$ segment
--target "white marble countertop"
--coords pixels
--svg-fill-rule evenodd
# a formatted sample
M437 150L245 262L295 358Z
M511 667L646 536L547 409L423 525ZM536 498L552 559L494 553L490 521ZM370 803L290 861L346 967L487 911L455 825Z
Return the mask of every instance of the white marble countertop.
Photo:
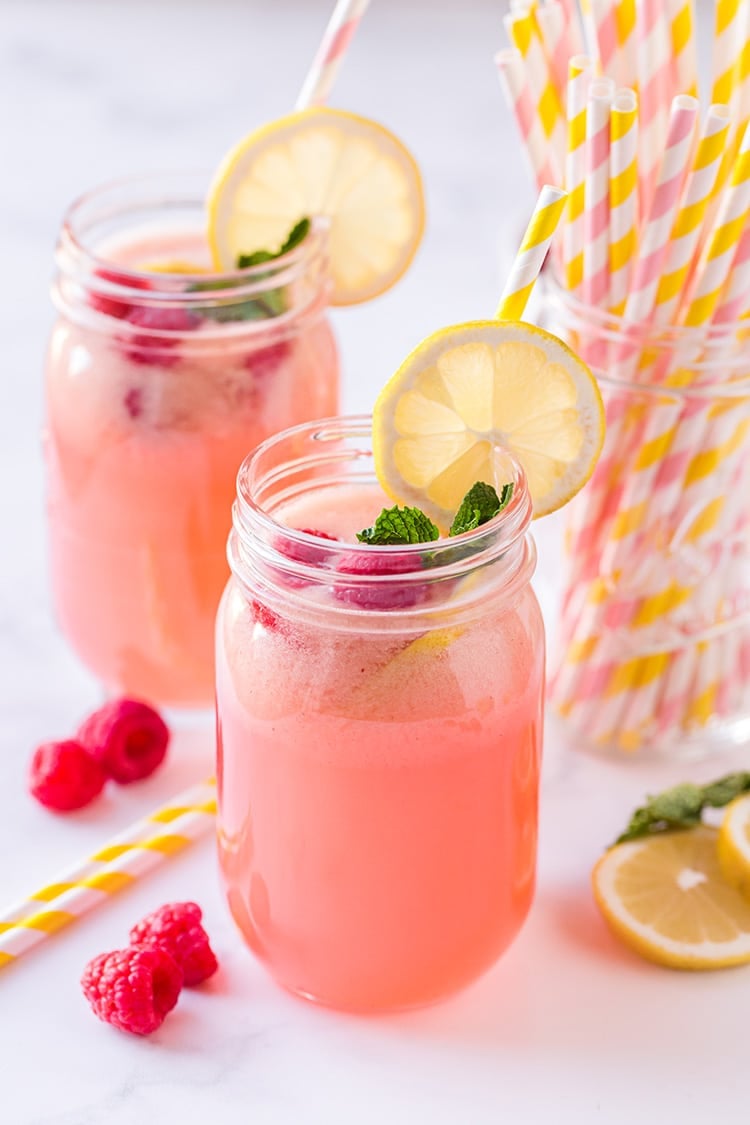
M688 776L700 779L747 762L747 752L692 766L597 761L563 749L552 731L547 740L538 894L529 922L511 951L482 982L441 1007L391 1018L359 1019L321 1011L279 992L243 947L220 900L211 845L207 840L0 975L0 1122L4 1125L130 1125L140 1121L337 1125L495 1123L699 1122L746 1106L750 1088L746 1038L750 969L711 975L669 973L641 962L613 942L594 909L588 887L589 867L642 794ZM25 763L37 742L67 732L98 699L97 686L70 654L52 619L46 572L39 431L42 359L51 313L46 295L56 223L70 198L97 183L132 171L212 165L243 130L289 107L328 11L328 0L80 1L5 0L0 58L4 108L2 219L3 408L0 412L0 491L4 521L0 565L0 904L21 896L140 815L206 773L212 750L209 733L178 734L169 765L155 778L66 819L50 817L25 794ZM432 328L489 313L498 289L502 255L531 205L531 192L491 64L492 51L503 43L502 5L494 0L374 0L335 95L338 103L383 119L413 147L426 177L430 219L423 249L404 284L374 305L335 316L345 364L345 406L362 410L408 349ZM208 988L185 996L162 1029L146 1042L118 1034L91 1017L77 981L91 955L124 943L130 923L160 902L189 897L200 901L222 968ZM541 563L536 586L551 616L559 546L555 522L539 529Z

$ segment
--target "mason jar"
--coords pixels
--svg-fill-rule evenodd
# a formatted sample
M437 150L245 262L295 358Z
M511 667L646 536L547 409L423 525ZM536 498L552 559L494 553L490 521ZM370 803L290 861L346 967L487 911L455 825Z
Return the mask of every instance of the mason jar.
M514 462L512 502L494 520L457 538L401 547L375 547L355 541L355 533L372 524L387 501L374 476L369 419L344 417L296 428L267 441L240 467L229 547L232 574L217 619L218 821L220 865L229 908L247 944L285 988L329 1006L354 1010L394 1009L427 1003L459 989L488 969L515 937L530 907L535 881L538 789L543 717L544 633L538 604L530 586L536 555L528 530L532 509L522 469Z
M714 322L700 327L661 327L631 322L587 306L548 280L543 312L545 325L562 337L591 365L600 383L608 418L604 451L591 481L570 506L558 649L554 657L549 694L554 708L571 728L575 744L619 751L674 756L709 754L750 739L750 323Z
M51 571L56 609L62 629L84 664L113 692L139 696L163 705L206 706L213 699L213 623L228 572L225 553L237 469L247 450L277 430L337 410L339 374L336 346L326 315L329 291L325 230L314 226L304 241L282 258L226 274L212 272L205 235L204 176L136 178L93 191L75 202L66 215L58 241L53 296L58 315L50 340L46 372L47 416L45 438Z

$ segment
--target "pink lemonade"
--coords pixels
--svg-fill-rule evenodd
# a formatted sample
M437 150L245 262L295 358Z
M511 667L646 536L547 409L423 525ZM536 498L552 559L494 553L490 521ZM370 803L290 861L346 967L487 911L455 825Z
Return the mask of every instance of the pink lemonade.
M230 554L234 575L222 602L217 628L217 701L219 725L219 850L229 907L246 941L284 987L335 1007L359 1010L398 1008L429 1002L461 988L488 968L515 937L531 904L535 873L538 781L541 749L544 642L540 612L529 584L534 555L525 533L530 512L522 484L508 510L473 536L467 559L452 540L405 549L352 546L356 531L372 524L382 507L392 504L352 460L357 479L343 480L340 462L335 465L336 482L327 483L325 468L304 484L291 468L287 487L278 483L278 503L242 473ZM341 541L285 538L284 528L315 530ZM371 555L385 552L397 560L385 577ZM255 512L244 502L254 489L259 495ZM420 556L429 548L429 571Z
M47 364L47 428L48 506L54 594L61 626L82 660L112 690L171 705L207 705L213 697L213 629L216 609L227 578L226 543L237 470L247 450L281 428L335 411L338 400L338 363L334 340L325 316L327 286L324 249L315 231L288 259L220 278L208 272L208 252L202 232L202 204L174 190L148 212L143 201L155 185L146 179L96 193L72 208L61 237L55 298L60 315L52 333Z

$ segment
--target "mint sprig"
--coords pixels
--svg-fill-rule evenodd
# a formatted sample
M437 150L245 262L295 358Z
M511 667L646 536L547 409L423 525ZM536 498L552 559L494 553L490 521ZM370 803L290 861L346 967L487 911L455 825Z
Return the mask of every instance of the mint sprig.
M383 509L372 527L365 529L357 534L357 539L361 542L376 546L422 543L433 541L439 537L439 529L419 508L395 506L389 509Z
M287 299L283 288L275 288L261 293L247 301L233 302L204 309L203 316L221 323L250 320L266 319L280 315L287 310ZM236 260L236 269L251 268L269 262L275 261L301 244L308 235L311 227L310 219L305 217L300 220L293 226L283 244L275 251L260 249L247 254L239 254ZM206 291L225 290L225 282L212 280L193 284L191 291ZM259 280L266 275L260 274Z
M439 538L439 529L427 515L416 507L395 507L382 510L374 525L357 534L357 539L370 545L379 546L431 542ZM492 486L483 482L476 482L463 499L449 531L451 537L476 528L489 521L507 506L513 495L513 482L503 485L500 497Z
M449 531L449 536L453 537L475 529L493 518L508 505L513 493L513 482L503 485L500 497L492 485L478 480L470 489L462 500Z
M687 783L680 784L648 798L645 804L635 810L625 830L614 843L619 844L654 834L696 827L701 823L703 810L708 807L717 808L724 807L741 794L750 791L750 772L736 772L703 786Z

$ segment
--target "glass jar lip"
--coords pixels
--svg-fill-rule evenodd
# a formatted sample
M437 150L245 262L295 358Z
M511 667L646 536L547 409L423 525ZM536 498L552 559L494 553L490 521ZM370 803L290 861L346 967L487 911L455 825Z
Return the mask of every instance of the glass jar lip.
M365 414L332 417L301 424L277 433L258 445L241 463L237 476L237 500L234 507L234 526L238 533L252 536L260 534L267 541L278 535L305 551L321 551L326 557L336 548L361 558L375 554L385 558L414 558L414 570L399 575L399 579L424 572L419 561L427 549L431 554L431 569L455 565L457 546L473 549L470 555L487 562L484 549L493 544L501 554L525 536L532 518L531 500L523 467L510 450L504 450L513 475L514 492L507 505L496 517L477 528L454 537L442 536L437 540L421 543L376 546L361 542L334 543L278 523L256 499L255 492L262 482L259 478L258 464L282 442L291 439L307 437L314 441L335 442L347 437L368 439L372 431L372 416ZM370 575L367 580L393 579L393 575Z
M729 338L738 336L750 338L750 320L744 319L701 325L654 325L605 310L589 304L564 286L554 262L543 271L543 282L546 295L582 322L596 327L603 339L618 342L625 336L637 336L641 344L660 348L672 348L678 343L690 344L699 341L703 344L724 346Z
M141 173L106 181L78 195L68 207L63 217L55 260L62 273L79 272L96 281L96 289L105 297L117 300L166 301L177 304L205 300L207 291L198 294L193 286L210 281L210 298L217 301L223 298L239 301L250 298L271 285L279 286L291 280L301 268L319 257L324 264L327 258L330 221L324 216L312 217L309 235L290 251L270 261L252 266L223 271L149 271L121 264L98 254L88 243L80 227L87 208L110 193L153 187L152 205L166 207L172 202L189 202L198 207L204 207L204 195L196 186L201 181L207 190L213 173L203 170ZM178 195L176 189L159 188L165 180L174 181L181 177L195 183L195 187ZM128 207L122 204L119 209L125 213Z

